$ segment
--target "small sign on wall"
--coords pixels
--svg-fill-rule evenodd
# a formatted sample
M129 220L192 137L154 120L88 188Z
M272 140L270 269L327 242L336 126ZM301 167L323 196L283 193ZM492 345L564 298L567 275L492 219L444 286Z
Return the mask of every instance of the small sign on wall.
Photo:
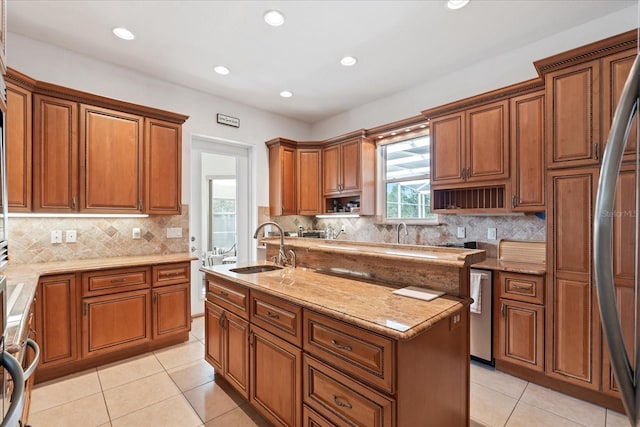
M237 118L218 113L217 116L217 123L234 127L239 128L240 124L240 122L239 118Z

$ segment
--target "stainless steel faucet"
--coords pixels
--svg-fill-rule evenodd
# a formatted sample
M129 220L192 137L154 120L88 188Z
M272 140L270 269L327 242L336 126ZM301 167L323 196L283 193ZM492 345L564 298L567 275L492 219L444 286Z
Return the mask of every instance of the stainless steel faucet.
M259 231L266 225L273 225L279 230L280 234L280 241L279 252L276 264L284 266L288 260L285 252L284 237L284 231L280 225L272 221L268 221L263 223L258 226L254 233L253 238L257 240Z
M400 229L403 228L404 228L404 233L405 237L408 236L408 232L407 228L406 223L402 222L397 225L397 243L400 244Z

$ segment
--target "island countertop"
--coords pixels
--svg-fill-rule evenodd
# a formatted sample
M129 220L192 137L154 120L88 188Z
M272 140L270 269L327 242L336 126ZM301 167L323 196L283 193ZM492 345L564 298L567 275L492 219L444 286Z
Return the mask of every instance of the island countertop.
M341 277L307 268L296 268L286 267L278 270L249 274L239 274L230 270L245 264L229 264L200 268L202 272L275 296L307 308L398 340L410 339L427 330L439 321L463 309L470 304L471 300L445 295L428 302L391 293L399 287ZM266 261L264 265L273 265Z

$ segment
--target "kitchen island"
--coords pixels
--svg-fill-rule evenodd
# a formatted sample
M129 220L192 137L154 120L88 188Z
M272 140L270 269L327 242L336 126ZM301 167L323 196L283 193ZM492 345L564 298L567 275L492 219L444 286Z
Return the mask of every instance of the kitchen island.
M358 425L367 426L464 426L469 424L469 364L468 271L471 264L484 258L484 251L400 246L318 241L310 244L299 239L287 239L287 249L295 249L298 266L247 274L231 271L243 266L225 265L203 268L207 279L207 298L205 314L206 344L205 357L214 367L218 376L224 378L249 401L261 414L275 425L304 426ZM448 290L446 294L429 302L393 294L405 276L406 284ZM345 264L356 258L361 259L360 270L346 270ZM311 266L312 254L321 253L323 261ZM375 267L362 271L374 257ZM380 282L380 276L396 278L389 282ZM433 281L428 279L433 270Z

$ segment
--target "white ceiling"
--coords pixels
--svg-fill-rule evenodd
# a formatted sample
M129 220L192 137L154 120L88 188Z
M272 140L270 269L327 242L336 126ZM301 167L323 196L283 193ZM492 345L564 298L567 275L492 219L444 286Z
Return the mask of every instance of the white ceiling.
M635 4L637 0L473 0L464 10L448 11L444 0L410 1L154 1L71 0L8 1L8 31L26 36L138 71L151 76L310 123L314 123L374 100L385 97L469 65ZM287 18L282 27L269 27L262 19L267 9L279 9ZM127 42L113 37L111 29L117 26L128 27L136 36L135 41ZM346 68L338 62L346 54L358 57L357 66ZM231 74L223 77L211 70L220 63L231 69ZM286 89L295 93L291 99L280 98L279 92Z

